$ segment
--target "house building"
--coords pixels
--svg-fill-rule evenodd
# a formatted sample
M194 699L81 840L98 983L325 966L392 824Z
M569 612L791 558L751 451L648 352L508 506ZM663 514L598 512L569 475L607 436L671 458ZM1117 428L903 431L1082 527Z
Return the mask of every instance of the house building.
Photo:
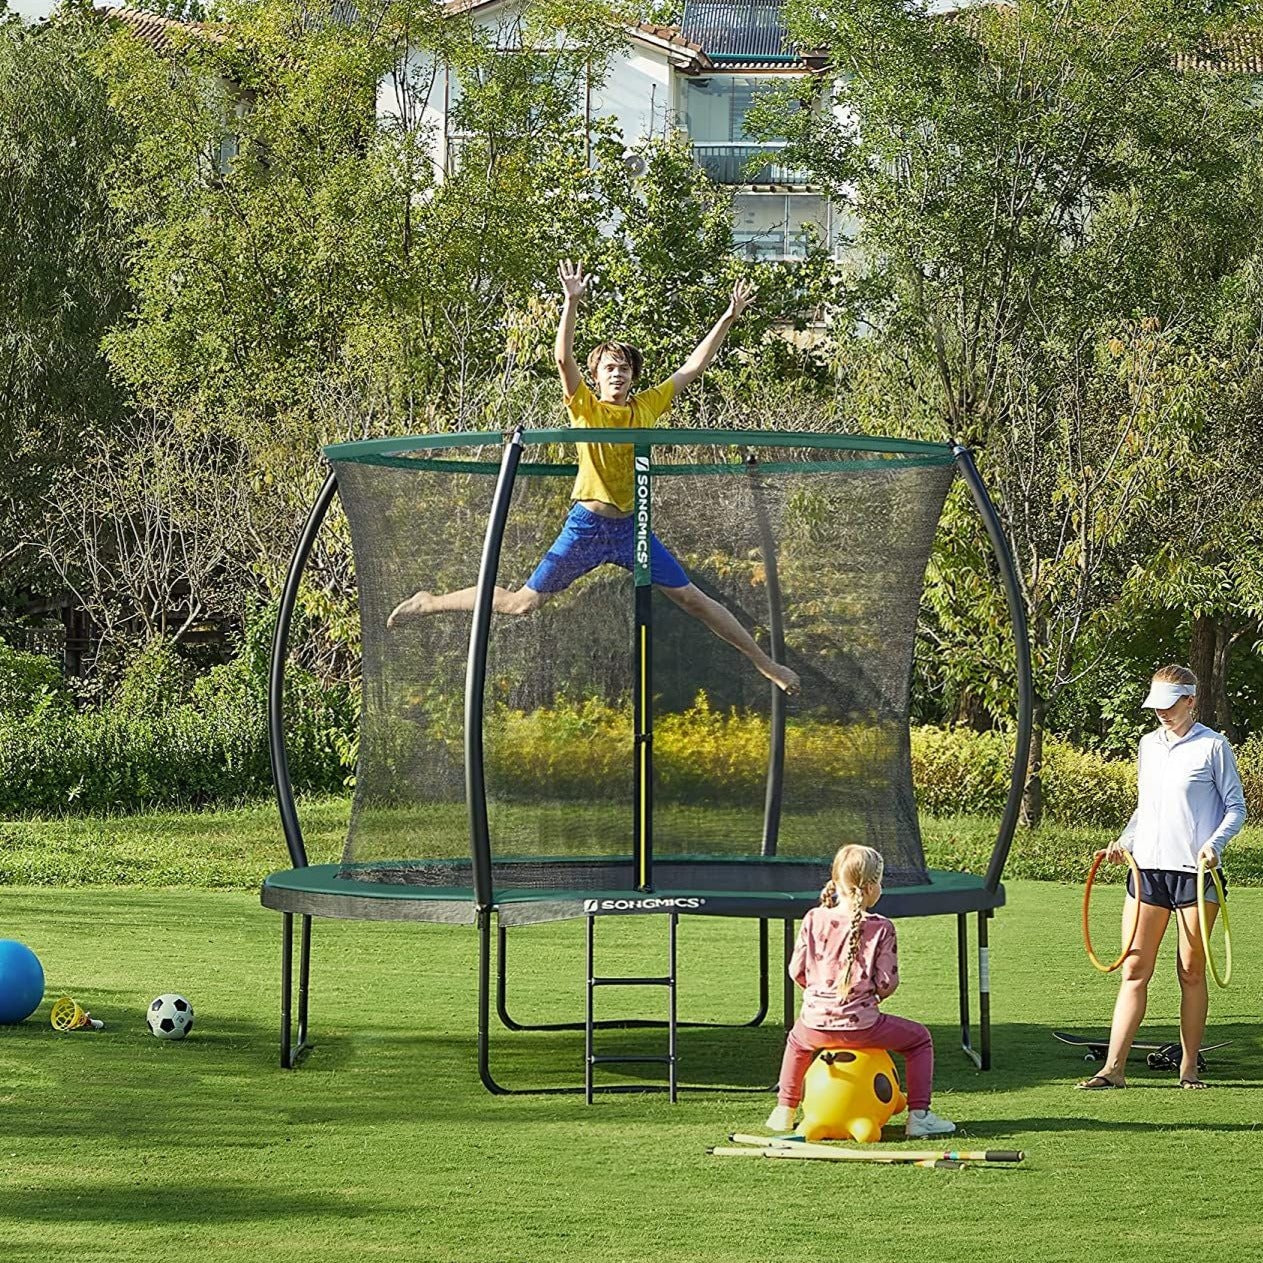
M588 120L605 119L616 123L628 148L672 130L682 131L692 142L697 161L713 180L733 190L734 231L738 249L750 258L790 259L804 255L810 234L834 245L841 235L834 210L803 173L775 160L785 141L752 139L745 124L759 94L784 82L785 77L810 74L824 63L822 56L792 47L783 21L783 0L687 0L680 26L665 26L643 21L629 24L599 78L577 85L576 105ZM411 81L428 85L418 119L433 135L433 159L439 172L451 171L464 139L453 116L462 89L451 67L427 65L419 56L409 72ZM447 11L453 20L473 20L506 56L522 53L521 0L450 0ZM384 80L379 91L378 118L408 118L411 110L397 80Z

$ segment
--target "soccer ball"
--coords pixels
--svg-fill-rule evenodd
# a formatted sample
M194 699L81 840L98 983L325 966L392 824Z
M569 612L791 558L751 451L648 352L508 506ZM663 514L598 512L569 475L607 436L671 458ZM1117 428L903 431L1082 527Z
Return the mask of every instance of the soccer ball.
M194 1011L189 1001L180 995L169 993L156 997L149 1006L146 1019L151 1034L157 1038L173 1040L184 1038L193 1027Z

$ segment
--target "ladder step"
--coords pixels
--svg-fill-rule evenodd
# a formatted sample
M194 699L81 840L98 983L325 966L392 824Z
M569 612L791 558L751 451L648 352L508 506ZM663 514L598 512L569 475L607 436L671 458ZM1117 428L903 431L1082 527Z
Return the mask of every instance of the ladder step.
M595 987L600 986L672 986L674 981L671 977L594 977L590 979L590 984Z
M635 1064L672 1064L675 1060L673 1056L655 1055L594 1055L587 1058L591 1064L607 1064L612 1063Z

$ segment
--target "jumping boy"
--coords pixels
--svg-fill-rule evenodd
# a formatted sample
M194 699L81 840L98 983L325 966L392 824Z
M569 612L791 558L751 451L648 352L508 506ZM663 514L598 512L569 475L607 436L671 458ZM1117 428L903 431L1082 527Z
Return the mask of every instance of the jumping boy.
M604 340L588 356L588 369L598 388L598 398L583 381L572 350L577 307L589 283L581 265L564 259L557 269L565 299L555 342L555 358L570 419L575 427L640 428L653 426L677 394L702 375L720 349L730 329L755 296L754 286L743 278L734 285L729 306L683 365L661 384L635 395L630 394L641 373L642 357L636 346ZM526 616L603 562L633 569L633 452L631 444L578 443L578 473L572 492L572 507L562 531L525 585L516 591L496 586L493 605L496 613ZM693 585L678 561L654 535L651 539L651 575L653 584L668 598L746 656L760 673L788 693L797 692L800 677L792 670L771 660L731 612ZM473 608L477 589L470 587L443 595L420 591L400 603L389 616L388 627L411 617Z

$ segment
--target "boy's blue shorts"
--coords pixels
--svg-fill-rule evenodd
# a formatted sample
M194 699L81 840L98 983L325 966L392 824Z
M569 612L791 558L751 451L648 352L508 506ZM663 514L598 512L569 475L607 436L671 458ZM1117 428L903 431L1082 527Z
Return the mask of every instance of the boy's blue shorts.
M576 503L571 508L561 532L525 585L539 593L555 593L564 590L579 578L604 563L617 565L629 571L633 569L634 522L632 517L605 518ZM654 534L651 538L651 577L654 585L670 588L685 587L690 582L683 568Z

